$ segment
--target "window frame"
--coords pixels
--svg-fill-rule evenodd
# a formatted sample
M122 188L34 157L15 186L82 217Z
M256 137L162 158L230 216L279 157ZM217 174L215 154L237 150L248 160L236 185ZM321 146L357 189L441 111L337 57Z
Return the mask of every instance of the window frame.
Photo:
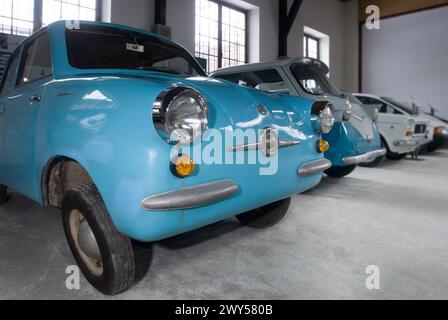
M34 0L34 12L33 21L33 30L31 31L35 32L42 28L43 24L43 10L44 12L43 4L43 0ZM101 22L103 19L103 0L96 0L95 19L95 21ZM17 35L17 34L13 32L12 25L11 27L11 35ZM11 17L11 21L15 19L14 17L15 16Z
M207 0L218 5L218 69L222 68L223 56L222 23L222 7L226 7L244 14L245 18L245 41L244 46L245 54L244 63L247 64L249 60L249 55L248 46L249 42L248 40L249 34L248 11L244 9L229 3L225 2L221 0ZM195 56L203 53L195 51ZM197 16L195 11L195 20ZM207 58L207 63L209 61ZM195 32L196 35L196 29ZM196 47L196 42L195 45ZM208 69L208 64L207 67Z
M311 35L308 33L304 33L305 44L306 44L304 49L305 55L306 58L310 58L313 59L313 57L310 57L309 54L309 48L308 41L309 39L313 40L317 42L317 59L320 60L320 41L321 39ZM316 59L315 57L314 59Z
M53 63L51 43L51 37L48 31L46 30L25 42L21 47L20 54L20 60L17 71L16 70L15 88L22 88L39 81L49 78L53 76ZM29 82L19 83L19 77L22 73L24 69L25 65L24 52L28 48L40 38L48 34L49 40L49 48L51 68L51 73L42 77Z
M11 3L11 10L10 12L12 13L11 17L3 16L2 14L2 17L10 20L10 24L7 26L10 28L10 32L8 33L1 31L6 34L15 35L24 37L24 35L13 31L17 31L18 29L14 27L14 21L19 21L23 22L30 23L32 24L31 28L27 31L31 32L25 36L30 36L34 30L34 26L35 12L33 15L32 20L27 20L22 18L18 18L18 17L14 15L14 1L19 1L17 0L12 0ZM35 5L37 0L33 0L33 11L35 11Z

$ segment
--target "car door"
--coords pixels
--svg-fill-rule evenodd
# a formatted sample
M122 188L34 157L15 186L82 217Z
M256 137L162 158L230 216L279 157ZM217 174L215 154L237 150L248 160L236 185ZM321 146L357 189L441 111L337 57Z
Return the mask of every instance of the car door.
M52 69L50 51L50 42L48 33L45 33L23 44L20 62L14 90L8 95L3 115L3 129L2 154L5 160L4 167L4 180L6 185L34 199L40 183L39 176L36 172L35 159L36 126L41 102L45 86L52 74Z

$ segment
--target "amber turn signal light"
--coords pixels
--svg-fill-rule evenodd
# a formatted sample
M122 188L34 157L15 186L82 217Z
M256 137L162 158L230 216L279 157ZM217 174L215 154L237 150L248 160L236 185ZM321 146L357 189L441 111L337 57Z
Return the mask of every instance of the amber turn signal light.
M184 178L188 176L189 176L195 172L196 166L194 162L189 156L185 155L181 155L175 159L172 163L171 166L171 170L176 177Z
M318 141L317 142L317 150L319 153L323 153L327 152L330 148L330 143L325 140L320 140Z

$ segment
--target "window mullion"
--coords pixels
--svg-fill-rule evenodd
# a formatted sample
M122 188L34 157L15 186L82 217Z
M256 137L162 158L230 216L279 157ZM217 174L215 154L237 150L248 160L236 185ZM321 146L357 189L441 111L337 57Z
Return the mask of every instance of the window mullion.
M222 39L222 5L220 2L218 5L218 68L222 68L223 52L222 53L223 48Z
M34 12L33 31L37 31L38 30L42 27L43 15L43 0L34 0Z

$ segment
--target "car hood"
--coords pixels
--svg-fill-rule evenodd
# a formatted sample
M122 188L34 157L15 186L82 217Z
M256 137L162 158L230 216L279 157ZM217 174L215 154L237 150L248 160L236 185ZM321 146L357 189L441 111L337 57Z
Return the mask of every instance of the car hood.
M165 89L185 86L199 91L205 98L209 105L210 118L209 122L210 128L233 131L239 129L244 130L249 128L257 130L269 127L277 129L279 133L279 138L290 140L303 140L308 139L312 126L309 120L311 108L314 100L294 97L283 94L272 94L242 87L233 83L223 80L205 77L192 77L188 78L161 74L143 74L121 75L121 77L129 77L142 79L163 85ZM265 115L261 114L259 110L260 104L269 112Z

